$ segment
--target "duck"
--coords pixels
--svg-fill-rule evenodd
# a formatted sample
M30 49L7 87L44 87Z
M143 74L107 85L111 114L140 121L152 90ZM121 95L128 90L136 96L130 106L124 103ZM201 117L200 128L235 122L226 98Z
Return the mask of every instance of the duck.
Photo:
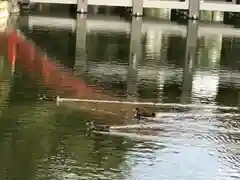
M148 112L145 110L139 108L135 108L134 113L134 118L140 120L141 119L145 119L149 117L156 117L156 113L154 112Z
M44 94L39 94L38 96L39 100L46 101L53 101L57 100L57 97L47 96Z
M97 131L110 132L110 127L112 126L108 125L100 125L96 126L93 121L86 123L87 127L87 131L89 132L90 131Z
M139 108L135 108L134 111L134 118L136 119L138 124L140 123L140 120L145 119L149 117L156 117L156 113L154 112L148 112L144 110L141 109L141 111ZM96 126L93 121L86 123L87 128L87 132L98 131L106 132L110 132L112 126L108 125L98 125Z

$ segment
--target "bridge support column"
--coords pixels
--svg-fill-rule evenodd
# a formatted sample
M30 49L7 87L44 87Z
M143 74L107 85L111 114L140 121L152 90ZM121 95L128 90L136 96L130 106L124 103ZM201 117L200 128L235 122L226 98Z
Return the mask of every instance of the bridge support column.
M138 66L140 59L141 61L142 53L142 46L141 42L142 38L141 39L142 34L142 30L141 32L142 26L142 18L140 17L135 17L132 19L131 30L130 50L129 59L129 63L127 79L127 91L128 99L131 100L136 100L138 96Z
M83 14L87 13L88 7L88 0L77 0L77 13L79 13Z
M196 58L197 43L198 35L198 23L199 22L190 20L188 21L187 32L186 43L185 58L185 62L183 78L182 92L181 99L180 98L181 103L188 103L191 97L193 78L193 74L195 66Z
M13 14L21 12L20 11L17 0L13 0L9 1L10 5L9 10L10 8L10 13Z
M201 0L188 0L189 4L189 9L188 18L191 19L195 20L199 19L200 3Z
M143 0L132 0L133 7L132 8L132 15L138 17L142 16L143 14Z
M86 18L87 20L87 15L79 14L77 14L76 29L76 42L75 59L75 64L74 68L78 76L83 76L86 70L87 66L87 61L86 44L86 39L87 29L86 24L87 26Z

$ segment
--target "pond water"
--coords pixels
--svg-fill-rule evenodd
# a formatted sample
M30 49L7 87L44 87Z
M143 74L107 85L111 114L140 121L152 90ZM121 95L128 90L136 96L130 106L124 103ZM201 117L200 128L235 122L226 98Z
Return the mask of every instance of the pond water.
M47 23L57 27L51 27L36 25L26 27L26 24L18 24L20 30L50 57L66 71L74 72L74 78L83 80L92 85L98 85L117 98L166 103L168 107L161 106L157 108L158 117L150 122L162 127L160 131L149 131L141 138L140 133L136 132L130 136L93 135L85 136L85 125L86 121L99 119L102 123L110 121L107 116L100 116L101 112L88 114L71 105L58 105L54 102L39 101L38 94L43 92L56 91L56 89L49 89L34 78L16 61L14 72L7 58L2 55L1 74L1 81L0 156L0 179L28 180L63 179L78 179L155 180L198 180L215 179L232 180L240 178L240 157L239 153L240 137L239 123L240 115L237 109L228 107L238 107L240 99L240 74L239 47L240 38L235 35L218 33L222 30L216 30L216 33L205 33L203 27L212 25L199 25L199 35L197 39L196 51L191 57L186 56L186 50L191 51L186 46L187 37L186 25L173 25L169 22L153 21L150 26L144 21L146 29L141 35L141 41L136 40L140 45L137 51L138 66L134 69L131 65L136 59L131 56L131 42L130 23L125 20L118 20L119 26L118 32L115 23L109 20L97 21L87 17L86 41L76 39L76 32L71 28L57 28L59 22L71 24L75 20L68 17L55 23L47 19ZM192 104L196 107L179 107L180 104ZM167 27L159 31L155 26ZM213 107L204 108L207 103ZM113 29L105 28L106 24ZM177 32L171 28L180 29ZM120 122L123 117L119 115Z

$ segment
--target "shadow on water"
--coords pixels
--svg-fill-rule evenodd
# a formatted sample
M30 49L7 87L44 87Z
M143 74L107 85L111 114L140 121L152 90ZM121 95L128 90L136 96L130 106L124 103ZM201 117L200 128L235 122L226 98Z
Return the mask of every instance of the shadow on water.
M222 28L190 21L185 25L178 25L173 23L143 19L133 19L131 23L115 17L101 20L101 17L77 17L78 23L73 18L57 19L47 18L39 24L38 18L34 19L34 14L29 21L35 25L18 24L26 36L47 52L49 59L36 56L30 67L45 67L46 59L56 63L62 72L71 72L71 78L80 80L72 81L68 85L72 89L83 80L93 86L101 86L105 93L121 99L183 104L199 104L198 108L159 108L160 116L153 120L164 129L160 132L148 132L155 140L143 141L134 141L126 138L103 135L85 136L85 123L92 120L109 121L109 116L93 111L79 109L86 104L74 104L63 106L58 106L53 102L38 101L39 92L55 93L65 87L58 80L59 71L55 70L51 78L42 72L47 81L44 81L22 65L28 65L22 57L16 60L15 71L10 79L10 92L0 118L1 149L0 173L3 178L18 179L126 179L176 179L239 179L239 169L240 165L238 149L239 141L239 112L230 110L208 109L200 108L205 104L225 106L239 106L239 69L237 43L239 38L230 27L227 32ZM18 56L29 57L30 45L22 44L22 49ZM113 105L99 104L100 109L111 109ZM114 112L118 112L122 116L117 116L115 120L123 117L120 108L116 107ZM59 24L67 27L55 28ZM87 97L94 98L90 92ZM37 61L43 60L42 64Z

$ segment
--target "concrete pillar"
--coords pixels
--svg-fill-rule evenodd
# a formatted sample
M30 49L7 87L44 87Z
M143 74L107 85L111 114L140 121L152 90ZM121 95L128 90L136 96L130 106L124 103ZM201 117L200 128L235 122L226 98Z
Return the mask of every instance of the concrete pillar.
M77 74L78 75L83 76L86 70L87 66L87 61L86 44L87 24L86 19L87 19L87 15L79 14L77 14L76 29L76 43L75 60L75 64L74 68Z
M143 0L132 0L132 6L133 4L132 9L132 14L133 16L137 16L138 17L143 15Z
M87 13L88 5L88 0L77 0L77 12L80 13Z
M185 60L184 73L183 78L182 93L180 101L184 104L188 103L191 97L192 89L193 74L196 61L197 40L198 38L198 23L199 22L190 20L188 21L187 32L186 43Z
M18 6L18 1L16 0L11 0L10 3L10 7L9 7L11 15L12 14L19 13L20 11L19 4Z
M193 20L199 19L199 16L200 12L199 14L200 6L200 0L188 0L189 4L189 9L188 18L191 19L195 19Z
M142 18L138 17L132 19L131 30L130 49L129 59L129 63L127 79L127 89L128 99L135 100L138 96L137 92L138 92L138 66L140 59L141 61L142 53L142 46L141 39L142 41L141 35L142 37L142 30L141 32L142 26Z

